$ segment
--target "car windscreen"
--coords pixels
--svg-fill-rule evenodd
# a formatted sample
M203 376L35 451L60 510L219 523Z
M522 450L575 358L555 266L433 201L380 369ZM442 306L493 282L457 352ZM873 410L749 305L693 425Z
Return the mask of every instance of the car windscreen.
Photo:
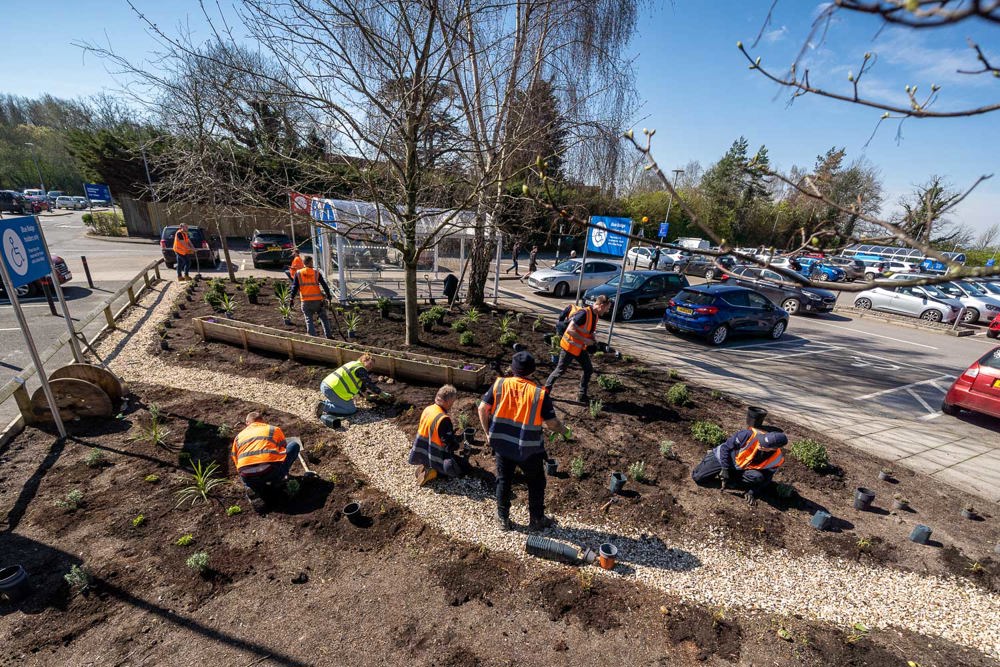
M926 294L934 298L943 299L949 299L952 297L950 295L944 292L935 285L923 285L921 287Z
M957 284L963 288L968 292L976 296L987 296L987 291L978 285L964 281L958 281Z
M642 284L644 280L643 277L633 274L625 274L622 286L623 289L632 289L637 287ZM607 284L609 285L618 286L621 275L613 277Z
M576 260L568 260L570 261L565 261L553 267L553 270L560 272L567 273L572 273L579 268L580 262Z
M983 283L979 283L979 286L986 290L992 294L1000 294L1000 285L994 283L988 282Z
M261 234L254 237L258 242L265 243L276 244L291 243L290 239L287 235L279 234Z
M691 290L682 290L675 298L676 301L696 305L709 305L714 303L716 298L715 295Z
M939 289L940 289L951 297L961 297L965 296L964 294L957 286L950 283L941 283L938 285Z

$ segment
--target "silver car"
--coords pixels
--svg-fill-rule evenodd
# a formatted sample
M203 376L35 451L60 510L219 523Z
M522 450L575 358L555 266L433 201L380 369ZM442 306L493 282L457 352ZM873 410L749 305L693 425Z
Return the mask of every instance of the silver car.
M915 317L934 322L953 322L961 309L961 303L953 299L933 285L903 286L892 288L879 287L861 292L855 298L854 307L865 310L871 309Z
M560 263L551 269L546 269L533 272L528 279L528 285L534 290L546 293L551 293L558 297L565 297L572 292L576 292L580 277L581 267L583 270L582 291L603 284L619 274L621 270L620 265L604 260L597 260L587 259L585 268L581 259L571 259Z
M952 299L956 300L966 309L961 320L966 323L990 322L1000 311L1000 296L993 293L980 284L971 281L961 280L957 280L937 284L935 287ZM928 274L893 275L892 280L904 280L919 277L933 277Z

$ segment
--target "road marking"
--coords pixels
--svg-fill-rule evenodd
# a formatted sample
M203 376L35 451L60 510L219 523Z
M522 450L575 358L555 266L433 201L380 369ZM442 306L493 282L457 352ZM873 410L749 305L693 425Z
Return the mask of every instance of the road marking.
M0 328L0 332L17 331L21 331L20 327L15 327L17 328Z
M829 323L824 323L828 326L842 329L867 336L873 336L890 340L903 343L910 345L922 347L934 350L939 349L933 346L909 341L892 337L863 331Z
M842 347L830 347L828 348L812 349L789 354L782 354L780 353L761 356L753 358L753 361L763 361L775 359L779 359L781 360L793 357L805 355L813 355L831 351L842 350Z
M936 411L932 413L921 417L918 419L922 421L927 421L938 418L944 414L940 411Z
M909 388L934 382L938 380L949 379L955 379L955 376L947 375L941 376L900 386L879 391L854 398L857 400L865 400L901 390L908 390Z
M906 392L918 402L930 413L936 412L933 408L931 408L929 404L911 388L907 388Z

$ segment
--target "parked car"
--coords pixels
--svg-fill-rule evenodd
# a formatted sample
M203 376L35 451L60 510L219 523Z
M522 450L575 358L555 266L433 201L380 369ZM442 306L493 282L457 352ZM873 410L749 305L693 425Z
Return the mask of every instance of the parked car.
M996 338L1000 337L1000 314L999 314L993 318L988 327L986 334L989 338Z
M258 268L263 263L271 263L277 266L284 266L291 263L293 248L293 244L290 236L280 231L268 230L255 230L250 240L251 256L254 268Z
M870 260L861 260L866 267L864 276L866 280L871 281L878 277L883 277L884 273L888 278L895 274L905 274L920 273L919 265L910 262Z
M666 308L670 299L688 285L687 278L674 272L646 271L626 271L621 285L620 302L617 311L617 319L630 322L640 310L656 310L659 314ZM584 295L584 304L591 305L598 295L604 294L613 303L618 293L618 286L621 276L619 275L602 285L587 290ZM609 318L614 310L614 306L608 314Z
M551 293L558 297L565 297L571 292L576 291L581 269L583 269L582 291L603 284L620 273L621 269L618 264L603 260L594 260L588 259L585 268L581 259L571 259L560 263L552 268L540 270L532 273L528 279L528 285L534 290L545 293Z
M50 209L49 203L46 197L38 195L40 196L32 196L27 198L31 211L36 214L45 211L49 211Z
M82 210L90 208L91 203L86 197L78 196L73 196L72 198L77 204L78 210Z
M948 415L956 416L960 409L964 409L1000 418L1000 347L996 347L971 364L953 383L942 400L941 411Z
M214 268L220 260L215 237L211 244L206 240L203 230L196 226L189 226L188 230L191 242L196 250L196 258L192 258L192 268ZM173 268L176 263L176 257L173 248L173 241L179 226L167 226L162 230L160 244L162 254L167 268Z
M25 197L42 196L46 196L46 191L39 189L25 189L22 194Z
M693 255L680 261L673 262L673 270L689 275L702 276L707 280L720 279L726 270L736 264L735 258L728 256L717 257L702 255ZM720 269L720 263L724 268Z
M24 196L17 192L5 190L0 190L0 213L5 213L24 214L28 212L30 206Z
M83 210L87 205L82 205L74 196L58 196L55 203L55 209Z
M866 267L862 261L855 258L840 256L827 257L825 261L829 264L841 269L845 272L846 280L851 281L862 279L864 276Z
M861 292L855 298L854 307L865 310L871 309L914 317L934 322L953 322L961 309L961 304L933 286L925 285L923 286L903 286L891 288L878 287Z
M673 332L687 332L705 336L712 345L720 345L728 339L731 334L762 334L776 340L781 338L787 329L788 315L761 293L744 287L721 284L689 286L669 301L665 315L666 327Z
M648 269L652 269L652 257L655 249L647 247L633 247L628 250L625 261L625 267L635 266L637 268Z
M48 284L49 276L45 277L23 286L16 288L16 295L21 299L39 295L43 293L43 283ZM64 284L72 279L72 275L65 262L60 256L52 255L52 261L55 268L57 277L60 285ZM5 288L0 280L0 298L8 299Z
M846 280L846 272L842 269L831 264L826 263L825 259L807 256L801 256L797 258L802 270L798 271L812 280L822 280L832 282L840 282Z
M790 315L805 313L826 313L833 311L837 297L836 293L824 289L794 285L789 280L772 270L754 266L737 265L731 268L721 279L728 284L733 284L752 289L765 295Z
M64 191L60 191L52 190L47 193L46 197L50 205L50 209L55 210L55 205L56 199L60 196L66 195Z
M961 280L957 280L938 284L937 287L951 297L957 299L966 309L962 321L967 323L990 322L1000 311L1000 299L990 295L989 291L972 282Z

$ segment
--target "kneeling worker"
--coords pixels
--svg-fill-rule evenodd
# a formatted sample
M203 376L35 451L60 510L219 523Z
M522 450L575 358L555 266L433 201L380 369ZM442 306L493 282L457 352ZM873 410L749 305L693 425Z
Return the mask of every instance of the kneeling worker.
M388 398L390 394L383 392L371 378L370 372L374 365L374 359L366 352L358 360L346 363L329 374L321 383L320 390L323 398L318 401L315 410L316 417L321 418L325 415L347 416L358 412L354 401L355 397L364 392L370 395Z
M478 411L482 427L495 454L497 485L496 492L498 521L502 530L510 530L512 526L509 516L511 501L511 489L515 468L519 467L525 476L528 489L529 531L537 531L552 525L553 521L544 515L544 495L546 484L544 467L545 455L542 425L568 438L569 431L557 417L550 397L546 391L530 379L536 368L536 361L528 351L514 353L511 365L513 377L500 377L483 396Z
M300 446L297 442L287 443L282 428L265 423L260 413L255 411L248 414L245 419L246 427L234 438L232 446L232 461L240 477L247 489L247 495L254 509L260 512L265 503L261 496L287 478L291 468L299 454Z
M754 505L757 499L784 461L781 447L787 444L787 436L780 432L766 432L753 427L737 431L722 444L709 451L704 458L692 472L692 478L698 485L705 485L718 476L722 480L723 489L732 482L740 482L746 489L746 499L750 505Z
M415 477L421 487L438 476L438 472L450 477L457 477L465 472L466 462L455 454L461 448L461 443L455 433L452 419L448 413L457 399L457 389L451 385L444 385L438 390L433 404L424 409L420 419L418 430L409 455L409 464L418 466Z

